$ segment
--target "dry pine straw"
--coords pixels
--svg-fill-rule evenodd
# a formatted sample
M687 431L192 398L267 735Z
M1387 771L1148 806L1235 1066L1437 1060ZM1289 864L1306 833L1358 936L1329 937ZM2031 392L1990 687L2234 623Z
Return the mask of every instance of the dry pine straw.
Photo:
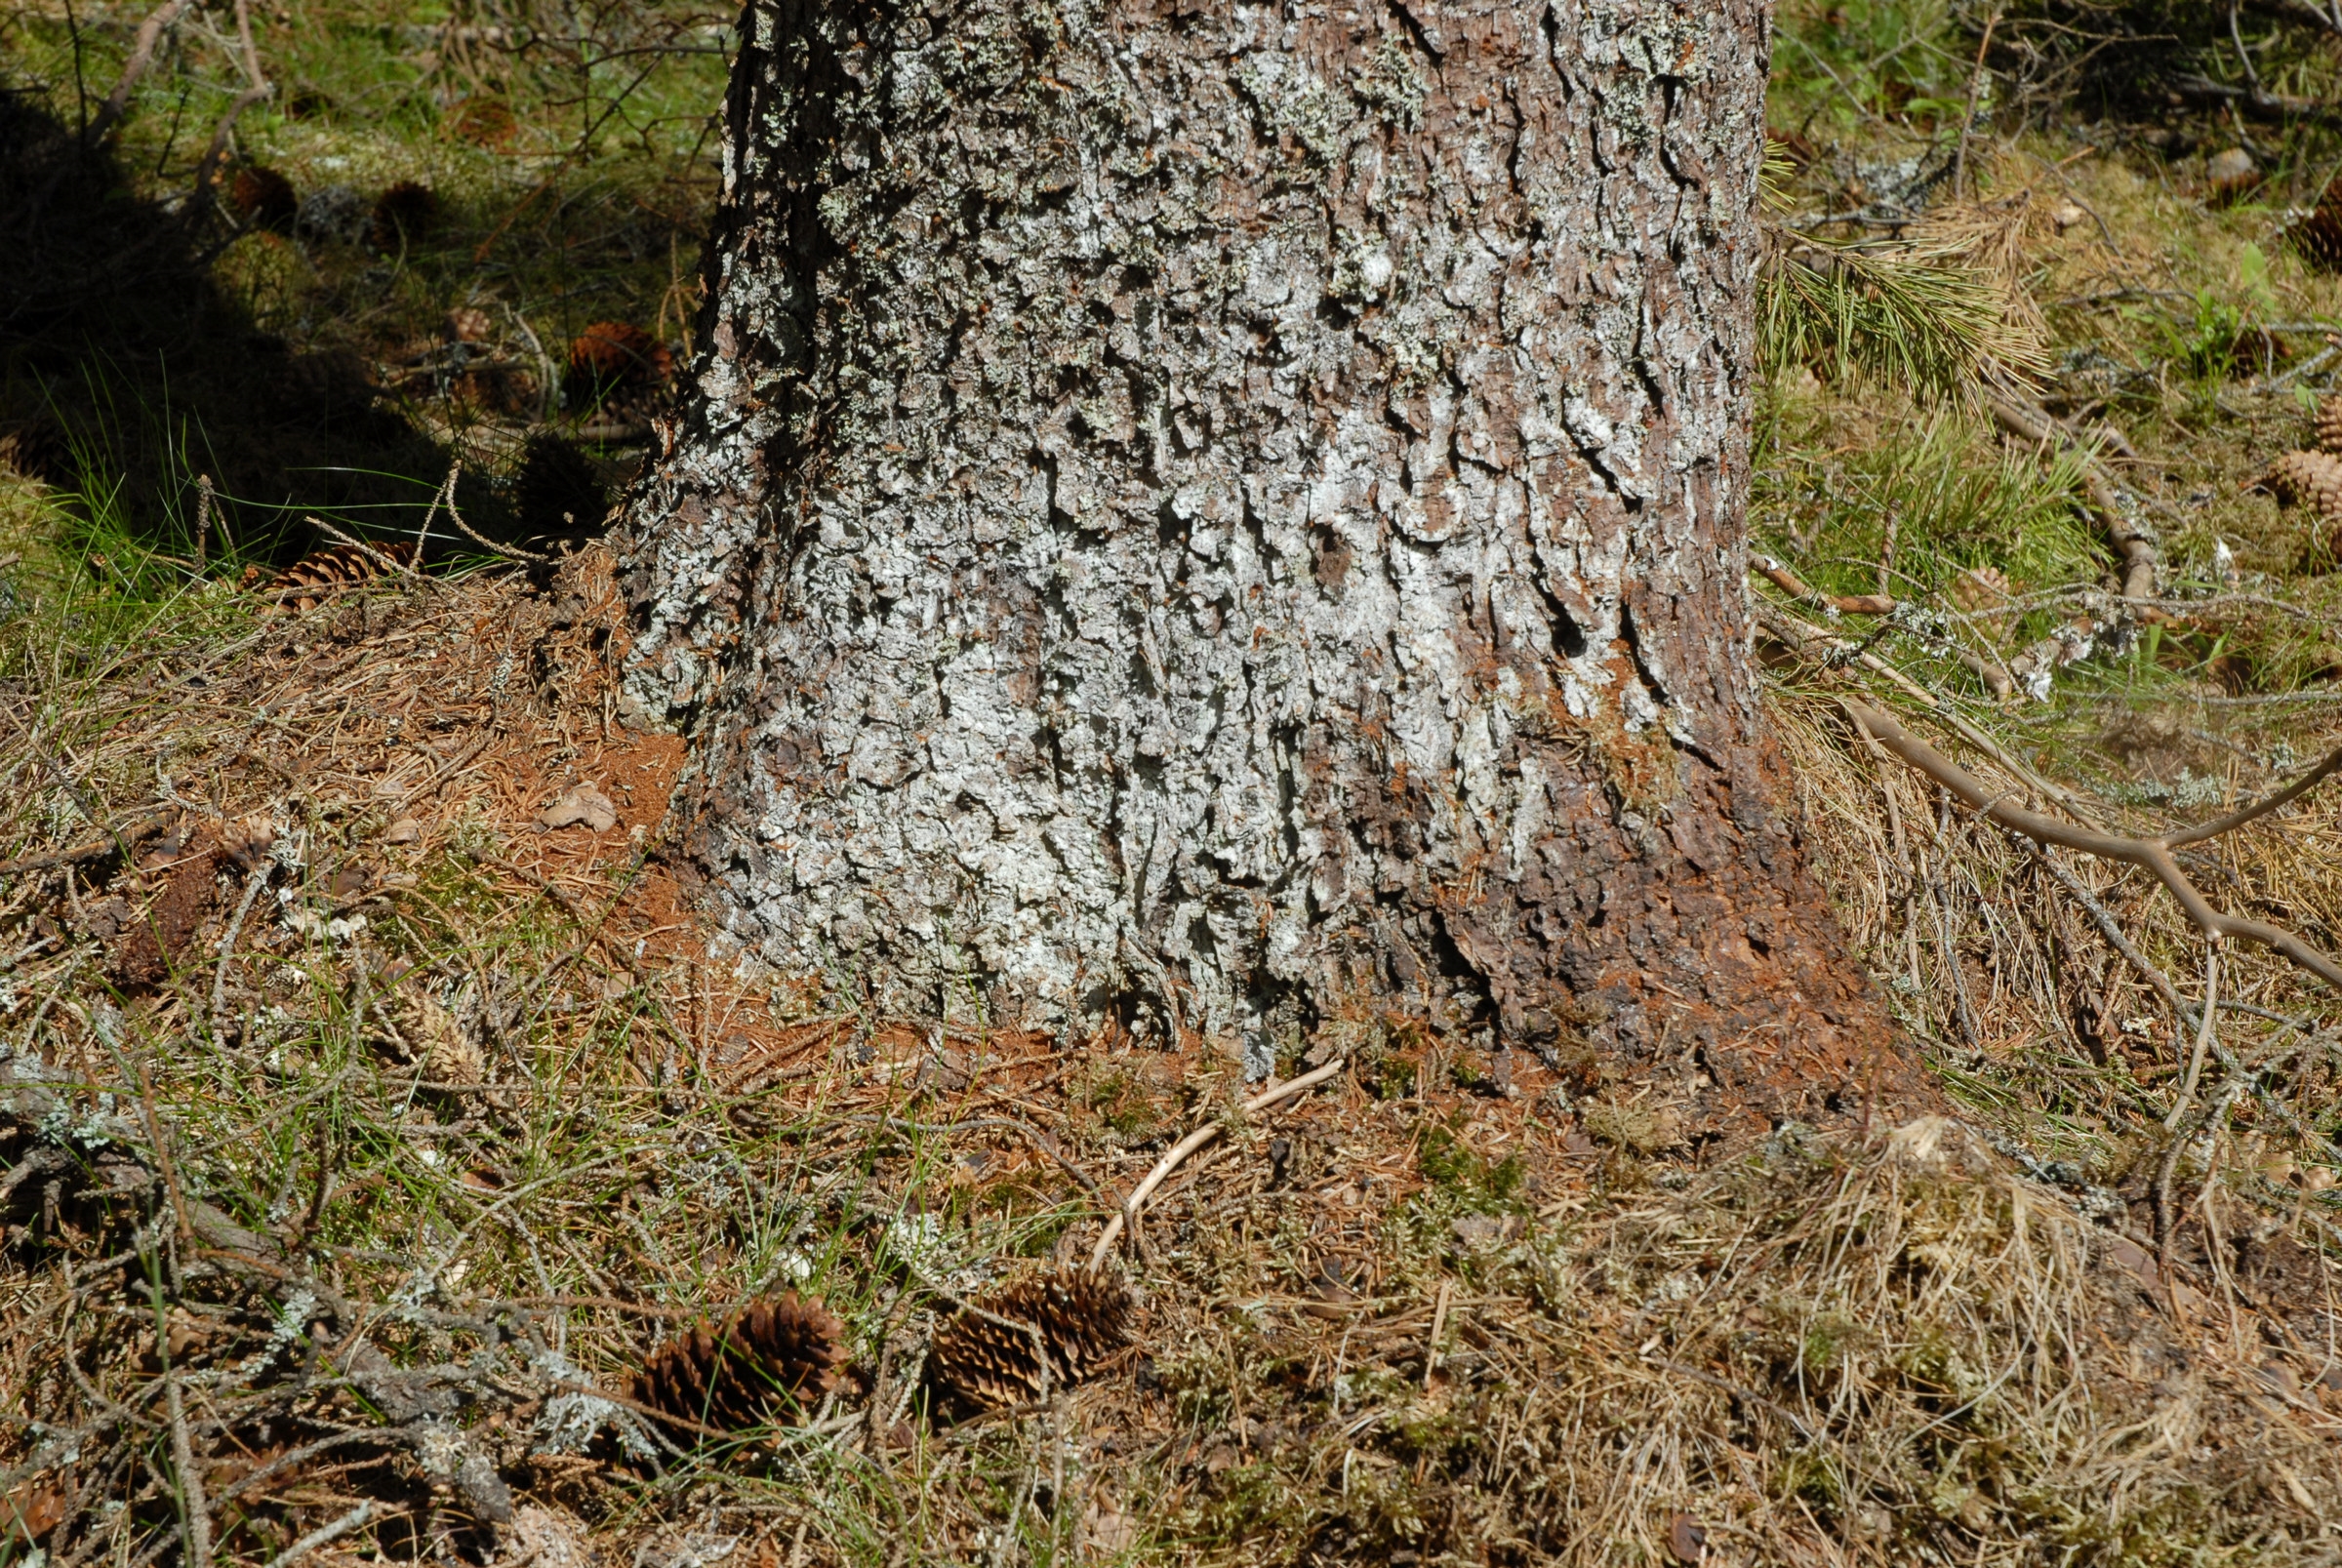
M2181 1217L2160 1260L2141 1168L2102 1226L1948 1122L1832 1142L1790 1131L1755 1151L1672 1147L1666 1107L1630 1084L1571 1097L1532 1066L1504 1095L1465 1093L1475 1067L1395 1025L1351 1021L1352 1076L1220 1141L1165 1184L1135 1237L1141 1355L1056 1409L928 1431L899 1391L938 1312L1029 1251L1086 1252L1098 1209L1058 1159L1108 1194L1127 1188L1181 1131L1230 1108L1239 1088L1223 1057L938 1030L833 1012L711 957L655 846L680 747L611 724L608 660L624 646L605 558L588 551L541 593L516 577L366 588L108 695L109 727L72 737L58 760L121 820L166 804L154 781L235 821L262 814L309 849L297 882L312 910L369 916L356 945L299 940L263 905L227 969L225 1051L267 1072L262 1008L301 1006L284 973L306 966L346 997L367 968L390 1017L426 1031L372 942L538 1005L523 1025L463 1030L433 1066L501 1087L369 1134L448 1147L516 1228L464 1228L439 1300L553 1295L717 1305L772 1278L752 1237L779 1192L835 1217L817 1282L845 1309L885 1407L794 1467L742 1459L647 1482L606 1462L530 1452L529 1409L486 1398L524 1520L464 1549L510 1556L547 1530L629 1545L707 1509L763 1559L885 1561L905 1529L937 1558L1097 1555L1117 1545L1191 1560L1656 1561L1695 1524L1716 1562L2166 1561L2208 1547L2274 1561L2332 1561L2342 1500L2331 1270L2314 1251L2321 1205L2225 1166L2271 1144L2246 1094L2175 1165ZM2071 908L2059 913L2015 848L1936 815L1909 779L1854 756L1814 703L1783 698L1814 839L1840 875L1849 922L1884 975L1917 965L1913 1020L1942 1040L1977 1039L1963 1084L2018 1129L2120 1147L2158 1106L2152 1073L2176 1048L2166 1018L2140 1036L2118 1022L2155 1007ZM90 1419L61 1359L119 1393L139 1380L135 1351L74 1337L59 1262L11 1257L9 1376L55 1427ZM51 1060L90 1084L124 1085L97 1020L107 999L50 946L10 977L20 1007L64 984L37 1029ZM371 1216L382 1246L322 1255L345 1295L382 1301L446 1234L399 1228L397 1175L327 1208ZM638 1241L602 1213L733 1139L771 1182L688 1191ZM197 1040L233 881L189 960L202 979L127 1000L123 1038ZM575 1364L614 1387L649 1344L642 1315L586 1304L556 1309ZM202 1072L162 1043L148 1064L189 1184L201 1180ZM2297 874L2334 806L2234 845L2239 876ZM2153 903L2076 867L2186 985L2185 941ZM2074 1008L2074 970L2117 1022L2104 1065L2051 1050ZM276 1490L284 1532L326 1524L354 1495L320 1468ZM574 783L599 785L620 819L607 832L537 830L536 816ZM905 1268L898 1227L924 1211L945 1240ZM1980 944L1919 902L1933 876L1943 907L1996 922ZM553 1180L518 1180L545 1130L559 1110ZM2256 968L2239 994L2294 1005L2289 980ZM2305 1114L2323 1057L2281 1088ZM231 1366L252 1345L231 1340L189 1365ZM418 1360L451 1354L424 1334L392 1346ZM20 1465L35 1437L12 1426L0 1461ZM20 806L15 854L46 848ZM397 818L416 821L416 843L381 842ZM267 1554L249 1531L222 1553Z

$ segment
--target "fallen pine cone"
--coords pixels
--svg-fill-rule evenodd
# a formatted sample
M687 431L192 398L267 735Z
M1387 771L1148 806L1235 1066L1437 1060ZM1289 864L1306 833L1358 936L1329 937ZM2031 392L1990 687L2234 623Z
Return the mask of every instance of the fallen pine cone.
M1089 1379L1128 1341L1129 1295L1120 1282L1088 1268L1062 1268L1027 1277L990 1292L954 1317L935 1339L928 1362L929 1375L952 1399L977 1408L1004 1408Z
M2305 563L2312 569L2325 569L2342 557L2342 455L2326 452L2293 451L2284 453L2257 482L2275 493L2281 503L2309 510L2316 519L2305 542Z
M2321 451L2330 454L2342 454L2342 393L2329 393L2322 399L2315 417L2314 427L2317 446Z
M372 555L346 543L312 552L272 578L257 568L248 568L239 583L240 587L269 589L279 601L305 613L336 591L362 585L385 574L384 559L405 567L415 565L417 547L414 541L377 543Z
M845 1355L843 1323L820 1301L801 1299L794 1293L752 1301L716 1328L702 1321L654 1351L634 1381L631 1396L638 1403L689 1423L734 1432L774 1424L778 1420L801 1421L832 1387Z
M237 170L229 181L225 200L229 211L242 222L269 229L282 230L291 227L298 210L298 199L292 184L281 173L263 166L248 165Z
M597 392L618 388L656 386L666 382L672 370L672 352L644 330L628 323L606 321L589 324L570 345L569 368L574 378Z
M2329 197L2311 213L2297 221L2286 231L2288 240L2315 270L2329 272L2342 271L2342 205Z
M2342 516L2342 457L2328 452L2296 450L2281 454L2260 481L2275 493L2281 503L2310 507L2323 517Z
M376 198L369 213L368 234L371 243L378 252L394 253L423 238L439 214L437 197L430 188L413 181L402 181L391 185Z

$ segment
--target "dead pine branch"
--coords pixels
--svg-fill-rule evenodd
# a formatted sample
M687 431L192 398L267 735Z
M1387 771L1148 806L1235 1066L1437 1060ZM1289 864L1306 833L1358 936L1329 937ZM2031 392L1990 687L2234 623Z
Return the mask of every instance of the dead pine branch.
M2271 947L2342 993L2342 965L2281 927L2226 913L2212 905L2186 876L2170 852L2177 847L2205 840L2243 825L2291 799L2342 766L2342 748L2323 760L2303 780L2268 799L2184 832L2158 838L2133 838L2081 827L2019 807L1909 733L1884 711L1849 701L1847 707L1881 744L1989 819L2041 844L2052 844L2147 869L2173 895L2195 925L2214 942L2235 938Z
M1819 648L1830 667L1851 663L1887 678L1981 752L2083 822L2095 824L2087 808L2070 793L2025 766L1952 707L1891 664L1858 645L1847 644L1829 633L1758 604L1756 618L1761 627L1800 654Z
M1875 594L1830 595L1813 588L1785 564L1770 555L1756 554L1751 557L1751 567L1794 598L1835 615L1895 616L1902 602L1883 590ZM2003 667L1968 649L1954 646L1950 655L1981 681L1997 700L2006 700L2015 690L2014 680Z
M132 94L151 66L158 46L164 34L177 23L193 5L195 0L165 0L144 18L134 36L132 50L112 89L92 117L83 135L85 146L94 148L103 143L127 113Z
M218 122L211 141L197 166L193 185L185 210L189 222L200 220L213 204L220 169L237 122L246 109L268 97L274 91L262 68L251 26L249 0L238 0L235 7L240 61L248 83Z

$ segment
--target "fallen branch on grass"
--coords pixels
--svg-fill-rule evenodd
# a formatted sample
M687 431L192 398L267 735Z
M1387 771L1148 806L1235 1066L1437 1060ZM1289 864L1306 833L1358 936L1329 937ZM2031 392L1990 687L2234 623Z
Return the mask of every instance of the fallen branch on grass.
M1194 1130L1172 1148L1133 1189L1108 1223L1089 1260L1092 1269L1102 1266L1127 1223L1134 1224L1140 1207L1185 1159L1223 1133L1224 1124L1216 1120ZM1249 1115L1339 1075L1347 1064L1342 1058L1243 1102L1242 1110Z
M95 840L62 850L25 857L0 864L0 877L80 864L119 853L126 845L134 848L161 832L164 826L163 818L157 816L133 823L124 827L120 838L111 837Z
M1892 616L1901 606L1891 594L1827 595L1809 585L1785 564L1772 557L1760 554L1752 556L1752 567L1791 596L1837 615ZM2014 692L2014 681L2005 669L1965 648L1952 647L1951 656L1979 678L1998 700L2004 700Z
M1884 593L1861 595L1827 595L1810 586L1782 562L1768 555L1753 554L1750 562L1757 572L1793 597L1818 605L1840 614L1890 615L1898 608L1895 597Z
M249 85L234 99L215 128L213 139L198 162L191 192L182 211L189 223L201 219L214 203L217 182L236 123L247 108L270 96L274 90L262 70L251 27L249 0L236 0L235 15L240 50L240 61Z
M1989 819L2040 843L2058 845L2147 869L2173 894L2196 926L2213 941L2235 938L2270 946L2342 993L2342 965L2281 927L2225 913L2211 905L2187 878L2170 852L2176 846L2202 841L2241 825L2293 799L2310 786L2342 768L2342 748L2327 757L2299 782L2265 800L2187 831L2161 838L2133 838L2079 826L2016 806L2006 792L1991 792L1980 781L1909 733L1884 711L1848 700L1846 708L1882 745Z
M1832 651L1843 651L1849 661L1885 677L1940 718L1959 736L2019 779L2055 800L2080 821L2095 824L2088 810L2069 792L2034 773L1952 708L1901 671L1868 651L1846 645L1819 628L1805 624L1760 604L1757 608L1757 623L1786 646L1800 653L1817 643Z
M165 0L144 18L134 36L133 46L115 84L81 134L85 147L96 147L108 139L129 110L131 95L150 67L163 33L177 24L194 0Z

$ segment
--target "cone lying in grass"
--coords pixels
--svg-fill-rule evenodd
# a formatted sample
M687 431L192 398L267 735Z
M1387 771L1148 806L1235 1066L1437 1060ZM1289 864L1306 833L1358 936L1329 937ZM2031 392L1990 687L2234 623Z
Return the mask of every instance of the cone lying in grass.
M597 393L614 390L656 386L665 383L672 372L672 352L641 328L626 322L604 321L588 325L570 346L568 369L583 390Z
M269 590L281 608L288 605L304 614L334 592L361 585L385 574L384 560L411 567L417 557L415 541L375 543L372 555L344 543L313 552L272 577L257 567L248 568L240 586Z
M2320 451L2291 451L2281 454L2261 480L2284 504L2308 507L2323 518L2342 517L2342 456Z
M805 1300L792 1293L752 1301L716 1327L701 1322L655 1350L633 1382L631 1396L639 1404L690 1423L730 1431L803 1420L832 1387L845 1355L844 1326L820 1300Z
M975 1408L1000 1408L1025 1402L1090 1378L1128 1342L1129 1296L1120 1282L1089 1269L1063 1268L1015 1281L989 1294L955 1316L936 1338L928 1363L931 1378L952 1399Z
M2258 482L2276 494L2281 503L2309 510L2316 520L2305 543L2307 563L2313 570L2332 566L2342 554L2342 455L2324 451L2290 451L2281 455ZM2326 420L2323 408L2319 419L2322 439Z
M292 184L280 172L262 166L248 165L237 170L228 182L226 205L239 221L280 231L291 226L298 209L298 199Z
M2314 422L2315 438L2318 448L2324 453L2342 455L2342 393L2329 393L2321 400Z
M426 186L412 181L403 181L393 184L377 197L369 212L368 239L376 250L393 254L424 238L440 212L436 194Z
M2342 203L2329 194L2313 212L2296 221L2287 231L2287 239L2313 269L2328 272L2342 271Z

